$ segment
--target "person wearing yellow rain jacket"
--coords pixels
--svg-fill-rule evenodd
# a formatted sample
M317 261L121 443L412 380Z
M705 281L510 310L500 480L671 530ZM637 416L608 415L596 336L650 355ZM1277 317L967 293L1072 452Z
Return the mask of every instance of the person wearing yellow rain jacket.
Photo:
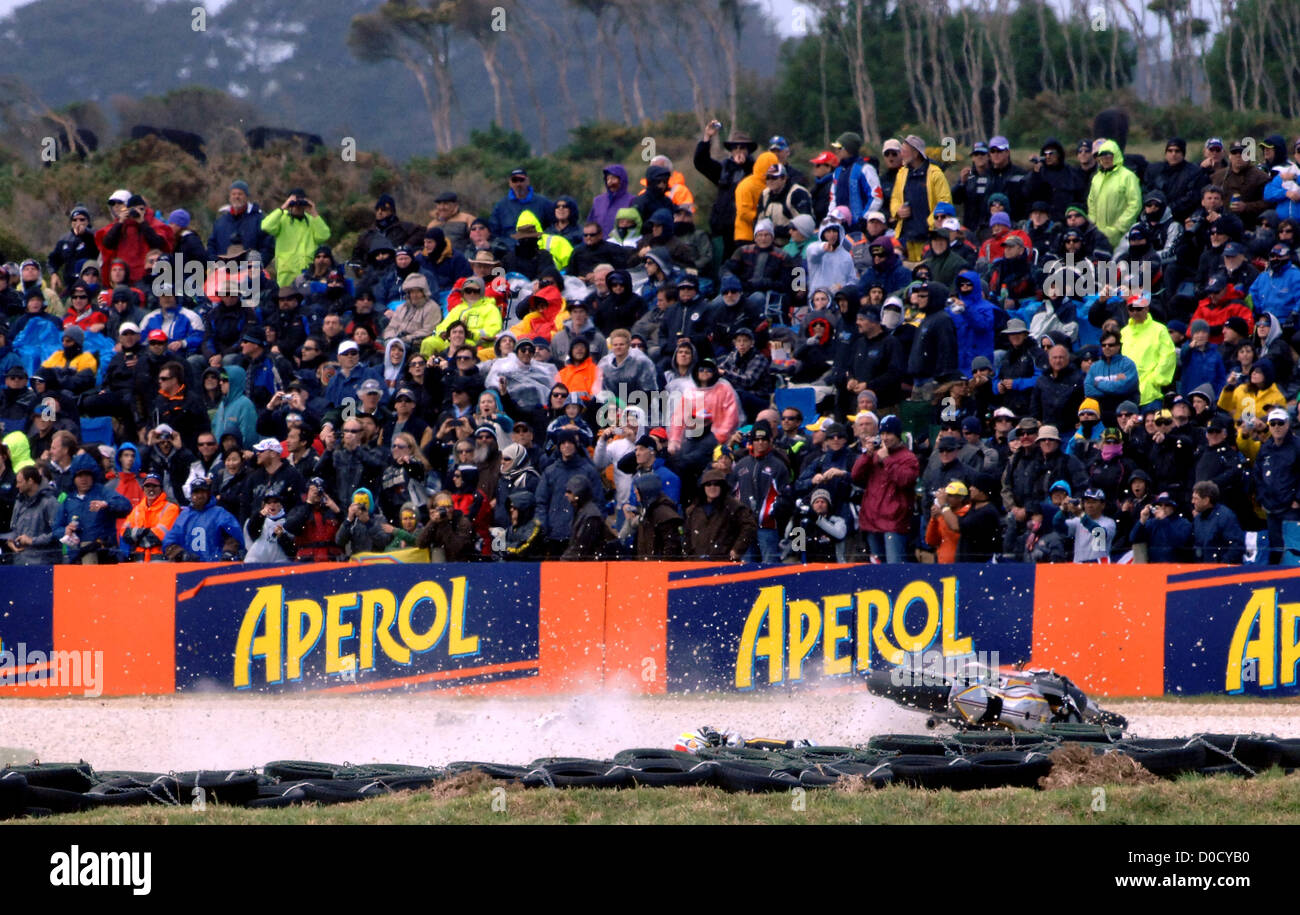
M500 333L503 325L501 312L494 299L484 296L482 281L476 277L469 277L460 285L461 303L450 309L430 338L434 341L431 347L433 354L441 354L448 345L445 333L450 325L456 321L462 321L467 327L466 343L477 348L491 345L496 336ZM524 215L532 215L527 210Z
M521 233L531 236L534 232L538 234L538 247L550 254L557 268L562 272L566 269L573 252L572 243L560 235L543 232L541 224L537 217L529 210L524 210L520 215L517 222L515 238L519 238Z
M1242 379L1238 373L1233 373L1219 396L1218 405L1229 412L1237 424L1237 445L1243 456L1253 461L1267 433L1268 427L1265 418L1272 407L1286 408L1286 399L1275 383L1272 365L1268 360L1261 360L1251 367L1249 378Z
M1137 176L1123 165L1123 155L1117 142L1108 139L1102 142L1097 155L1098 169L1092 180L1087 201L1088 217L1115 247L1135 223L1142 211L1142 190Z
M1127 306L1129 319L1121 331L1122 353L1136 364L1139 377L1139 402L1142 407L1162 401L1164 388L1172 382L1177 362L1177 353L1166 326L1149 317L1150 301L1143 296L1130 296Z
M740 181L735 190L736 216L734 227L734 237L737 248L743 243L754 242L754 225L757 219L760 200L766 188L766 173L769 168L779 162L777 155L768 150L757 157L750 175Z

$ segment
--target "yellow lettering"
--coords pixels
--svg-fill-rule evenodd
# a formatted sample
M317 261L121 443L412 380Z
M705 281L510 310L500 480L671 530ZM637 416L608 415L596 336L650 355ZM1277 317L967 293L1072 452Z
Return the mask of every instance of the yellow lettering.
M814 646L820 634L822 621L820 608L814 601L804 600L796 600L789 603L790 627L792 642L790 647L789 676L792 681L802 680L802 663Z
M889 624L891 613L891 604L888 596L881 590L858 591L858 616L860 633L865 621L869 621L872 643L885 662L894 665L900 664L903 659L902 653L897 647L890 643L884 629ZM865 666L860 660L858 669L869 669L869 651L865 655L868 662Z
M292 682L302 677L302 660L314 648L322 632L323 621L320 604L313 600L290 600L286 604L287 624L286 639L287 678ZM303 619L307 620L306 632L303 626Z
M358 592L326 595L325 632L326 645L325 662L325 674L340 674L346 671L356 669L357 656L353 654L340 655L339 650L341 640L352 637L355 632L355 626L352 622L344 623L341 615L344 610L352 610L358 607Z
M371 670L375 667L374 653L376 637L384 653L391 659L403 664L409 663L410 651L393 638L391 628L396 619L397 601L392 592L386 589L375 589L361 592L360 597L361 614L360 619L361 630L359 636L360 670Z
M781 682L783 678L785 603L783 586L776 585L760 589L759 594L749 613L743 628L740 650L737 657L735 683L737 688L747 689L753 686L753 670L756 657L768 658L768 681L772 683ZM757 634L766 619L768 624L768 633L761 637Z
M1225 689L1230 692L1242 692L1242 665L1247 658L1256 659L1260 686L1269 687L1274 686L1274 672L1276 609L1276 588L1266 588L1254 591L1251 599L1237 622L1230 645ZM1258 623L1258 637L1252 640L1249 636Z
M467 604L466 577L460 576L452 579L451 615L449 645L449 654L453 657L478 654L480 646L480 639L477 635L465 637L464 632Z
M852 669L852 658L848 656L840 657L839 652L840 643L849 639L849 625L840 621L840 613L852 605L852 597L848 594L826 596L823 600L823 616L824 626L823 649L824 660L823 671L828 677L849 674Z
M281 645L283 602L283 590L281 586L268 586L259 589L250 603L241 623L236 646L233 682L236 688L248 688L251 684L251 668L253 659L262 658L265 662L265 683L281 683L282 675L282 660ZM263 633L257 635L260 626Z
M940 624L940 616L938 596L931 585L924 581L913 581L904 587L895 602L892 627L896 643L902 653L913 654L923 652L933 641ZM918 600L924 603L927 615L925 625L915 636L907 632L905 622L906 613L911 603Z
M1300 620L1300 603L1284 603L1280 605L1281 614L1280 625L1280 685L1295 685L1297 681L1297 664L1300 664L1300 634L1297 630L1297 624Z
M942 653L946 656L959 656L973 652L973 642L971 637L957 638L958 621L957 600L958 585L956 577L943 577L941 581L942 623Z
M445 591L435 583L426 581L415 585L403 598L398 614L398 632L404 643L415 653L421 653L434 647L446 632L448 621L448 606ZM435 618L433 624L423 633L416 633L412 627L412 619L415 609L426 600L432 601L435 608Z

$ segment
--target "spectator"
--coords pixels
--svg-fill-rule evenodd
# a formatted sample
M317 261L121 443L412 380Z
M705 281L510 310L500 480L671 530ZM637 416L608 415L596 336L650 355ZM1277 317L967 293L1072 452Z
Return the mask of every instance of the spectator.
M16 484L17 494L6 538L2 542L7 549L6 558L15 566L56 564L60 557L60 547L54 533L60 507L55 491L43 480L40 471L33 465L29 464L16 468Z
M1053 522L1054 530L1064 539L1073 538L1073 562L1086 563L1108 561L1116 530L1115 520L1105 514L1105 496L1100 490L1088 489L1083 492L1082 509L1077 500L1067 500L1056 513Z
M722 471L712 468L705 471L700 480L703 497L692 506L687 515L686 528L686 556L699 559L739 562L755 546L757 539L757 524L753 512L744 506L727 491L726 475Z
M358 553L382 551L389 543L392 534L385 531L386 520L368 489L360 486L354 492L345 517L341 524L334 540L344 551L346 559Z
M330 497L325 480L320 477L313 477L309 480L305 502L306 508L301 527L293 532L298 546L297 560L304 562L323 562L336 561L342 558L343 552L336 542L336 536L341 526L342 511L339 505Z
M565 487L565 497L570 505L571 519L571 532L567 546L560 558L570 560L592 560L604 557L608 551L606 546L614 537L597 506L593 503L593 489L587 475L579 473L570 477Z
M150 562L162 557L162 547L167 534L179 516L180 508L176 503L169 501L163 489L163 480L155 473L147 473L142 480L143 498L127 516L121 536L121 553L130 561Z
M1215 483L1209 480L1203 480L1195 484L1192 493L1193 517L1193 542L1194 558L1196 562L1237 564L1244 560L1244 535L1232 511L1219 502L1219 490Z
M1089 189L1087 207L1088 216L1114 248L1137 221L1142 209L1141 187L1137 176L1123 164L1123 155L1118 143L1113 140L1104 140L1096 154L1099 172L1092 181Z
M916 481L921 472L916 456L903 442L901 421L893 415L882 418L879 425L881 444L876 450L863 452L856 460L851 471L852 482L864 488L858 519L858 526L865 536L865 549L878 561L896 563L905 561L905 551Z
M222 208L213 224L213 229L207 244L208 261L215 261L236 246L248 251L255 250L260 254L263 263L269 263L274 257L275 239L261 229L264 216L257 203L250 201L248 184L242 180L235 180L230 186L228 193L228 204Z
M301 188L294 188L280 207L265 216L260 228L275 239L276 282L280 286L289 286L312 261L315 249L329 240L330 229L318 213L315 205Z
M1268 269L1258 274L1250 286L1250 296L1256 311L1269 315L1289 331L1294 328L1296 314L1300 307L1300 270L1292 261L1292 253L1289 245L1277 244L1270 249Z
M639 512L628 517L626 526L633 533L635 546L634 555L642 559L678 559L682 557L684 548L684 520L675 502L665 493L658 477L653 474L644 474L635 478L634 484L639 501Z
M543 470L536 494L547 543L548 556L555 558L568 550L573 532L574 511L573 502L566 497L571 478L580 474L587 480L586 496L589 501L592 493L603 492L603 485L598 473L585 452L578 448L578 433L571 429L562 429L556 434L558 457Z
M940 167L931 162L927 156L924 141L916 135L908 135L901 145L901 167L892 189L890 209L896 220L894 229L896 237L905 244L907 261L921 261L930 229L934 228L934 211L940 202L952 204L951 191Z
M476 535L470 520L454 505L451 493L443 491L429 495L429 521L420 531L417 537L417 548L429 550L433 562L456 562L467 561L476 555L475 546Z
M62 500L52 533L56 540L62 541L67 546L67 562L74 564L98 564L102 562L115 562L118 538L115 520L128 516L133 507L124 496L104 485L99 463L88 454L80 453L72 460L71 471L73 486Z
M526 170L518 166L509 173L509 193L494 206L487 224L492 236L498 238L505 237L515 231L522 213L529 212L538 220L538 229L546 229L554 220L554 207L549 199L537 193L531 184Z
M261 496L261 507L258 513L250 517L244 524L244 535L246 547L244 563L287 563L295 558L297 549L296 538L290 533L282 494L277 486L265 489Z
M238 561L242 552L243 538L240 524L231 514L211 501L213 485L211 476L198 476L190 482L190 505L182 510L163 541L163 555L169 561L198 562Z
M1123 345L1122 335L1115 331L1104 331L1100 338L1101 358L1092 364L1084 381L1084 392L1087 397L1097 400L1101 407L1101 414L1103 421L1114 415L1120 403L1138 398L1140 394L1140 379L1138 369L1133 360L1121 352Z
M1188 561L1193 543L1193 532L1192 523L1178 515L1178 504L1175 498L1166 492L1161 492L1152 505L1143 506L1140 513L1138 524L1134 530L1132 539L1135 544L1146 544L1147 562L1160 563Z
M1245 158L1246 147L1243 142L1234 141L1229 145L1227 163L1213 173L1209 183L1222 189L1223 194L1228 203L1227 209L1240 220L1245 229L1254 229L1259 217L1269 207L1264 198L1264 189L1268 185L1270 176Z
M1276 407L1267 413L1268 437L1260 447L1253 466L1253 474L1258 502L1267 514L1269 565L1280 564L1284 550L1283 522L1300 520L1300 502L1297 497L1300 486L1300 442L1292 432L1290 419L1286 410Z

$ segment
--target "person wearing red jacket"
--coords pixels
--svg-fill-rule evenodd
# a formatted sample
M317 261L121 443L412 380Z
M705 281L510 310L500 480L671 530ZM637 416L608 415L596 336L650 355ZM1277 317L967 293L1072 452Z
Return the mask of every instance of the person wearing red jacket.
M1190 321L1205 320L1210 328L1210 343L1217 345L1223 343L1223 330L1228 318L1241 317L1246 323L1248 336L1254 332L1254 319L1252 311L1243 303L1244 293L1228 281L1222 273L1211 276L1206 286L1207 296L1200 301Z
M314 477L309 481L306 499L306 505L310 512L306 517L302 529L294 533L298 543L297 561L324 562L342 561L343 552L336 542L336 536L341 525L340 518L342 513L338 505L330 496L324 478Z
M145 274L145 257L148 251L155 249L167 254L173 250L174 240L172 229L157 218L142 196L135 194L122 199L126 192L118 191L109 199L113 208L114 220L96 232L95 239L105 264L119 258L126 264L129 274L127 282L139 281Z
M915 485L920 473L918 458L903 442L901 419L891 415L881 419L879 426L880 447L865 452L857 459L851 472L852 482L865 488L859 515L859 529L863 532L867 549L877 561L896 563L905 561L905 549L910 526Z

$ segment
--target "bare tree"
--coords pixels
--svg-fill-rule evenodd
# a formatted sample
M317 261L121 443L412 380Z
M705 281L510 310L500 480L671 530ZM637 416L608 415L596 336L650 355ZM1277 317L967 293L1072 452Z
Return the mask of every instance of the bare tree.
M568 75L572 62L566 50L566 42L562 40L559 33L546 16L535 11L529 4L515 2L510 5L510 10L528 22L530 26L539 29L544 37L545 45L553 50L552 60L554 61L556 81L564 114L565 127L576 127L580 122L570 87ZM553 12L561 18L561 24L566 32L576 28L568 20L569 5L557 2ZM531 56L524 56L522 63L526 70L531 68ZM516 38L515 48L521 47ZM530 88L533 82L529 79Z
M388 0L381 7L369 13L357 14L350 23L347 44L353 57L365 62L396 61L410 71L418 84L431 120L436 150L441 154L453 149L452 110L454 95L449 64L450 49L451 9L433 0L427 8L405 0Z

